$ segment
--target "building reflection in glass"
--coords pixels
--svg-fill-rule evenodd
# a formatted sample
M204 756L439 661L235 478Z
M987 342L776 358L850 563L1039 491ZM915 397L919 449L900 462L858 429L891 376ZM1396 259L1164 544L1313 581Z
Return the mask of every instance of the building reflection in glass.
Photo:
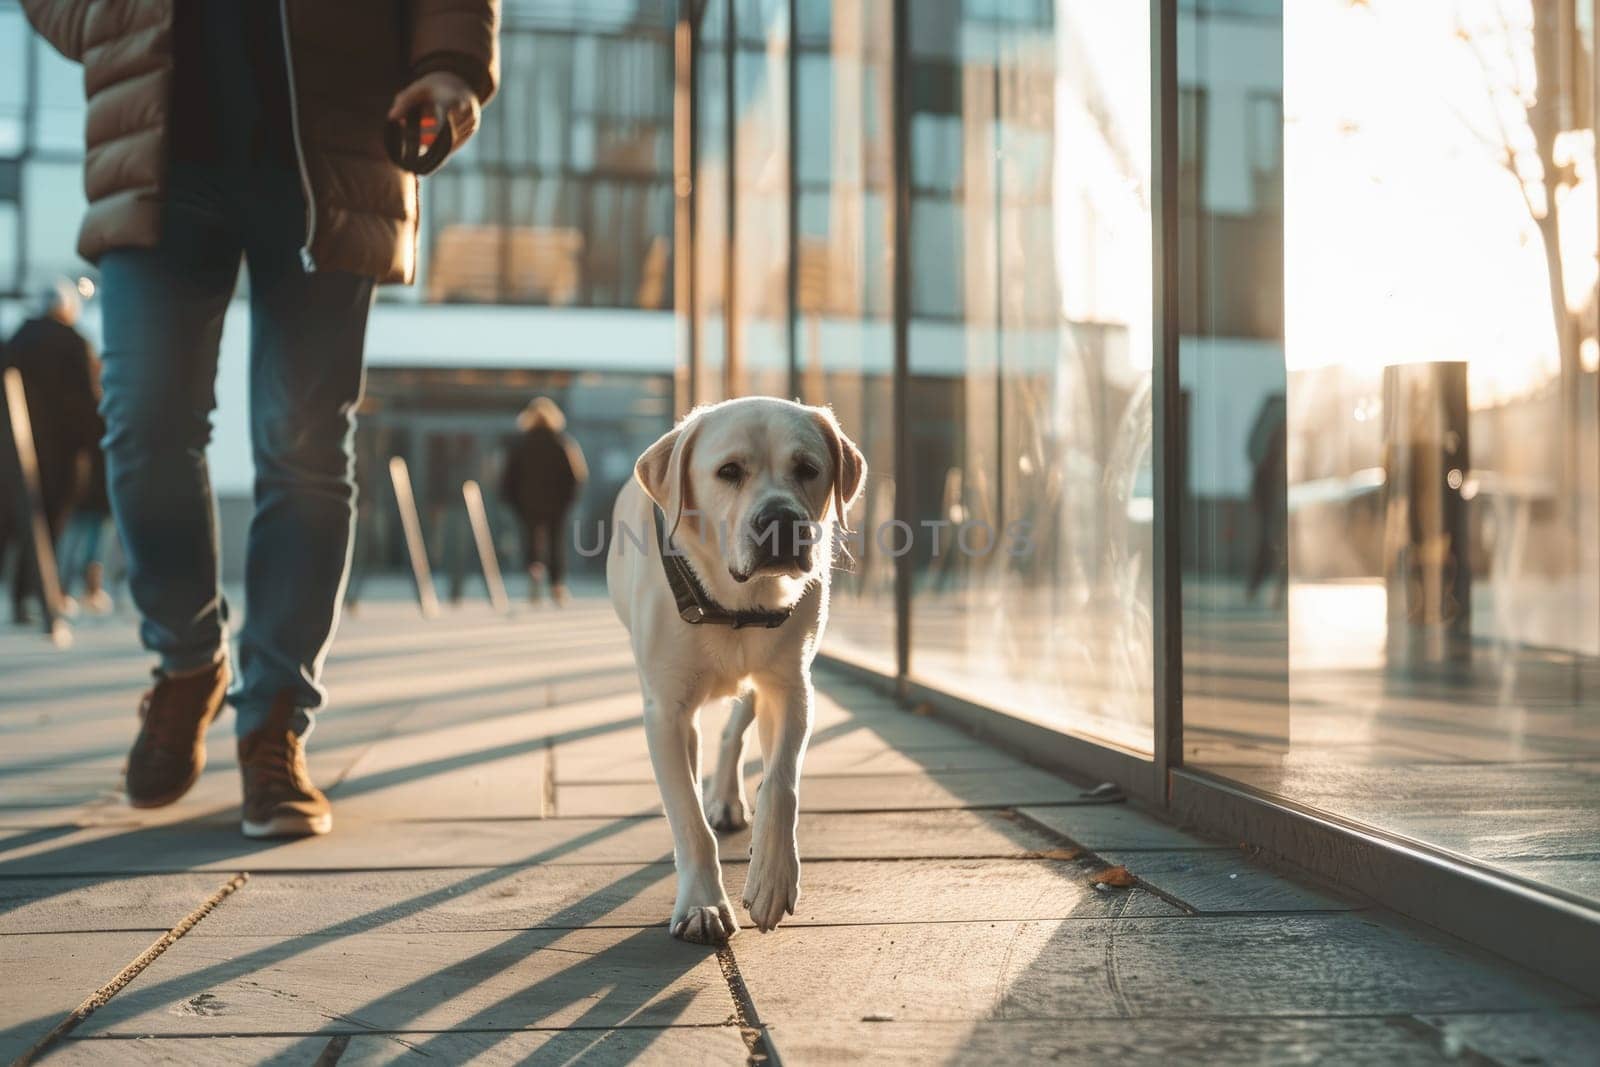
M1600 650L1600 508L1597 504L1596 178L1592 1L1493 0L1424 4L1316 0L1291 5L1186 3L1183 28L1191 212L1184 366L1189 408L1191 549L1185 583L1185 756L1189 763L1573 893L1600 896L1593 761L1600 757L1600 717L1594 714ZM1275 523L1247 502L1228 466L1254 447L1236 427L1241 391L1282 392L1287 414L1281 456L1288 599L1251 601L1245 561ZM1282 294L1282 338L1242 317L1238 291ZM1209 251L1254 214L1258 255ZM1281 261L1259 218L1269 191L1281 202ZM1241 71L1282 79L1281 123L1271 85L1241 86ZM1260 49L1280 33L1279 66L1267 71Z

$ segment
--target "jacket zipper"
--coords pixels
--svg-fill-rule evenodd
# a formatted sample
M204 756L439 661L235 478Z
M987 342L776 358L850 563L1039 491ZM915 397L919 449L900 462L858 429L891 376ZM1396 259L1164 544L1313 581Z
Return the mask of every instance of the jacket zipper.
M280 0L280 16L291 116L291 127L297 162L306 202L306 227L303 245L299 251L303 268L307 273L316 271L316 266L311 250L316 224L316 212L314 195L303 148L289 26L288 0Z

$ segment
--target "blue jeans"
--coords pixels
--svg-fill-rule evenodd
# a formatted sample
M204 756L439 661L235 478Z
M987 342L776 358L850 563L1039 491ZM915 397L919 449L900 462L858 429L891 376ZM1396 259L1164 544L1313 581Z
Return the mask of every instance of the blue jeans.
M68 518L57 547L57 562L62 591L70 594L75 584L85 580L85 572L90 565L102 563L101 545L107 516L98 511L74 510Z
M246 615L239 637L232 702L240 736L256 730L281 695L297 708L296 726L303 734L326 697L320 678L347 579L354 517L353 419L362 391L364 334L375 287L372 279L341 272L305 272L299 257L306 217L299 175L281 168L174 164L169 170L161 239L156 248L115 250L102 258L104 444L112 512L128 559L130 593L142 617L141 638L168 673L196 669L226 656L229 611L220 587L216 507L205 456L215 404L214 385L224 316L235 291L241 260L248 265L250 312L250 429L255 468L254 513L248 535L245 580Z

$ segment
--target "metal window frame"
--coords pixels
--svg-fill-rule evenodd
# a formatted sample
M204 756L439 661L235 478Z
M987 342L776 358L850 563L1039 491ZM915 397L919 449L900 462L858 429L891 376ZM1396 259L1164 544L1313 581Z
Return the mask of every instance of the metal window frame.
M909 328L911 289L910 225L912 201L910 154L911 93L909 32L910 0L894 0L892 19L891 87L890 91L892 140L891 181L893 205L890 218L892 343L893 349L891 400L894 450L894 494L892 514L902 528L910 527L914 513L911 471L909 372ZM894 556L893 598L895 609L895 675L891 682L896 698L911 700L910 684L913 633L911 605L914 577L910 552Z
M694 236L696 228L696 180L698 124L695 113L700 4L695 0L679 0L677 18L674 28L673 173L674 216L673 255L674 306L677 313L684 316L683 349L673 371L674 413L680 417L693 407L699 358L698 280L694 265Z
M1169 800L1171 770L1182 764L1183 682L1181 595L1181 528L1184 497L1179 352L1179 254L1177 0L1150 0L1151 82L1152 279L1153 285L1152 411L1155 503L1152 528L1153 756L1156 795L1163 805Z

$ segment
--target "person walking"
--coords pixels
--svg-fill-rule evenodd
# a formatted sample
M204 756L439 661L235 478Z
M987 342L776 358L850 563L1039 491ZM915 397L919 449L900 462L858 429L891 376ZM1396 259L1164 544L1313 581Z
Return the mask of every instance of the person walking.
M242 831L252 837L326 833L332 809L306 773L304 743L326 694L321 679L348 571L353 509L351 458L354 413L362 393L365 325L376 284L413 281L419 219L417 179L391 160L384 144L387 124L420 111L449 126L456 149L470 136L497 83L499 0L410 0L384 5L291 0L242 4L183 0L22 0L32 25L65 56L85 65L88 207L77 249L101 269L104 348L102 381L108 492L145 645L160 660L127 765L126 798L137 808L172 804L188 791L204 768L204 734L226 699L235 710L243 793ZM215 504L205 461L222 322L236 287L241 261L248 265L251 328L249 379L256 504L247 539L244 585L247 612L234 658L229 656L229 609L219 585Z
M1270 579L1273 584L1272 607L1280 611L1286 603L1288 581L1286 428L1286 397L1282 394L1272 394L1263 401L1247 439L1246 454L1251 466L1250 505L1255 519L1256 537L1245 589L1246 602L1254 604L1262 587Z
M102 424L96 410L98 400L94 354L88 341L75 329L82 310L77 289L65 281L56 283L44 295L38 315L24 322L4 348L4 365L17 369L22 381L32 433L44 519L52 543L59 541L74 501L79 495L86 458L97 449ZM13 619L19 624L29 623L28 600L43 596L25 517L14 499L8 502L12 520L4 524L18 544L11 587ZM3 448L13 449L8 429ZM18 487L13 485L7 495L16 497Z
M72 613L75 605L91 615L107 615L114 609L114 602L105 587L103 553L105 530L110 521L110 505L106 487L104 452L99 443L104 429L97 412L95 421L103 427L79 461L80 489L73 503L58 545L58 561L62 590L68 614ZM81 595L73 599L73 588L81 581ZM98 390L98 363L96 359L95 372Z
M548 578L551 600L559 606L568 598L565 578L566 517L589 473L580 446L565 432L566 418L555 402L543 396L535 398L518 417L519 434L508 444L501 483L501 497L519 518L523 536L526 566L530 580L530 600L539 600L542 579Z

